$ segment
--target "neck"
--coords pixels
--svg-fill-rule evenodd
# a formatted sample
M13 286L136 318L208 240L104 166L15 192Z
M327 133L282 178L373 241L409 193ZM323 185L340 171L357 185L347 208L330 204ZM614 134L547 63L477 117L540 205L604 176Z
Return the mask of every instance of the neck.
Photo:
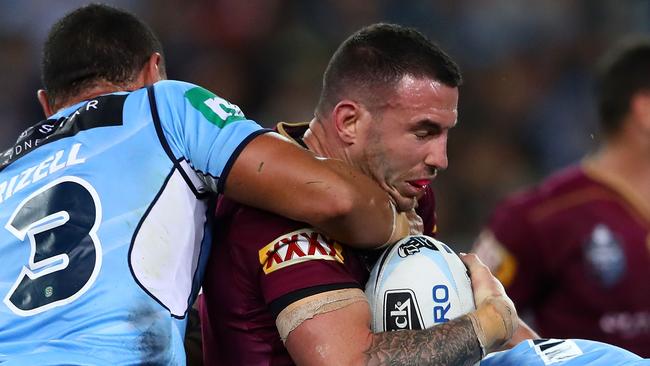
M102 95L120 91L128 91L137 89L136 85L131 84L123 85L119 85L104 81L84 89L79 93L70 98L66 99L60 103L56 103L54 110L58 111L62 109L76 104L83 101L92 99Z
M650 204L650 144L640 141L646 136L637 136L638 138L614 138L608 142L590 159L594 166L606 174L611 174L624 181L641 196L645 198L647 204Z
M313 118L309 124L309 128L305 133L303 137L304 142L310 150L320 157L338 159L350 163L351 161L348 156L347 151L343 145L335 143L333 138L329 135L327 130L324 125L325 122L322 121L317 118Z

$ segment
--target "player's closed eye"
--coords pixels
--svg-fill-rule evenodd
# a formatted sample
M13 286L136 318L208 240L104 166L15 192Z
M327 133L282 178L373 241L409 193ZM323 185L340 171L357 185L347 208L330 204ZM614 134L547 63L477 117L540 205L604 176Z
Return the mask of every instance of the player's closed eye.
M415 132L414 133L414 134L418 140L426 140L434 137L438 135L439 135L439 131L429 130L419 130Z

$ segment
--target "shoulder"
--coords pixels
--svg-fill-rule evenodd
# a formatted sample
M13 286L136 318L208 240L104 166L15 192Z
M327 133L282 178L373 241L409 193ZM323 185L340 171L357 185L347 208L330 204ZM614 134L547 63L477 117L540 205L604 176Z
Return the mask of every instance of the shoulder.
M164 110L172 106L174 110L188 102L188 96L190 96L194 93L205 91L201 94L211 94L209 91L197 85L187 82L172 80L163 80L154 84L149 88L140 89L145 93L149 94L149 98L153 98L156 102L158 108ZM153 90L153 94L147 90Z
M221 229L228 233L227 238L230 245L255 251L259 257L260 263L264 265L267 274L281 268L313 260L323 260L344 263L344 246L315 229L308 224L238 203L222 196L218 202L216 210L216 218Z
M220 194L216 202L215 213L215 217L219 220L227 219L231 221L244 221L254 223L251 227L277 226L296 227L303 227L309 224L301 222L267 211L243 204Z
M156 93L178 93L183 94L189 90L197 88L205 89L200 86L189 82L175 80L163 80L153 84L154 90L155 88Z
M575 196L581 192L594 186L594 182L586 176L579 166L571 166L555 173L549 176L537 184L523 189L508 196L499 203L494 210L492 216L492 221L511 220L523 220L528 219L530 214L541 215L550 210L555 206L560 207L568 207L573 203Z
M540 239L550 233L559 233L559 230L549 230L549 227L554 227L566 221L563 215L568 203L572 203L571 195L585 185L584 175L578 167L570 167L554 174L537 184L510 195L503 200L494 208L485 228L481 232L474 244L474 249L485 263L496 273L502 282L509 284L513 279L515 264L513 255L517 257L537 255L531 248L538 248L547 241Z
M308 224L290 219L270 212L241 204L224 196L220 196L217 202L215 213L215 218L220 229L228 233L227 237L228 241L239 247L245 246L255 249L260 249L270 243L275 243L284 236L299 229L309 227Z
M176 80L162 80L152 85L156 98L159 102L162 100L181 100L185 102L188 102L198 108L198 104L216 98L221 99L213 92L199 85L188 82Z

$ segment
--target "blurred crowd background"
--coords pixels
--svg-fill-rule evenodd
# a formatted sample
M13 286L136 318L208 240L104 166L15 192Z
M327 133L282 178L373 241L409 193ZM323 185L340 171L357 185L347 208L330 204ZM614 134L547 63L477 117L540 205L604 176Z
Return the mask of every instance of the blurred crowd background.
M322 73L330 56L342 40L362 26L380 21L414 26L442 46L461 66L465 80L461 89L459 123L449 137L449 168L440 174L435 184L438 205L439 237L459 250L468 248L494 205L508 193L533 183L551 171L575 162L596 145L599 137L591 88L591 74L596 58L613 42L626 35L650 33L650 0L271 0L115 0L104 2L130 10L148 22L161 38L165 51L169 78L196 82L240 106L247 116L269 127L279 120L294 122L311 120L318 96ZM40 86L40 55L42 42L54 21L72 9L87 2L79 0L0 0L0 147L8 149L23 129L43 118L34 93Z

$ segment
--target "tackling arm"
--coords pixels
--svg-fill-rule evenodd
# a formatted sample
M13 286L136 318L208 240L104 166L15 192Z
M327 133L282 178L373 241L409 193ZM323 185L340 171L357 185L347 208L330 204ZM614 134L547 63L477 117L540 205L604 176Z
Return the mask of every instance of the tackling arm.
M388 194L367 176L338 160L326 159L318 159L311 153L293 144L280 135L273 133L268 133L256 137L247 145L236 160L226 180L224 194L237 201L248 205L270 211L295 220L310 223L329 236L359 248L374 248L386 243L391 243L408 234L410 229L410 224L405 214L397 214Z

